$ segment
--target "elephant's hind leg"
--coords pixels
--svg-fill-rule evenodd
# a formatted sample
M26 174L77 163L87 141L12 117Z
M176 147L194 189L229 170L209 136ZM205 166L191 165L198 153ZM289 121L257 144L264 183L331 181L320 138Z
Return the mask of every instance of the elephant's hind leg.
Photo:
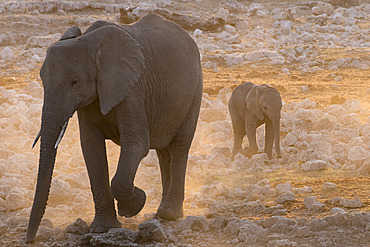
M234 139L234 141L232 153L232 160L237 153L242 153L242 142L245 135L246 135L245 130L244 119L240 119L239 117L234 114L233 114L230 112L232 123Z
M170 164L168 169L162 169L162 164L161 167L162 176L169 174L170 177L165 179L164 187L164 191L168 191L162 199L161 203L157 210L157 215L162 218L168 220L175 220L183 217L183 207L185 184L185 177L188 157L189 151L194 134L197 122L199 111L199 107L201 99L201 95L197 95L200 97L195 97L189 112L179 131L167 148L169 155ZM162 174L164 170L166 174Z
M157 154L159 161L161 174L162 184L162 202L167 196L167 195L170 185L171 180L170 167L170 154L167 148L163 148L165 149L156 149Z
M175 220L179 218L183 217L183 208L185 180L186 167L187 165L188 152L190 145L180 145L181 141L179 137L175 137L169 148L169 153L170 163L168 167L163 167L166 169L162 169L162 163L161 167L162 181L164 186L163 189L163 193L161 203L157 211L157 215L162 218L168 220Z

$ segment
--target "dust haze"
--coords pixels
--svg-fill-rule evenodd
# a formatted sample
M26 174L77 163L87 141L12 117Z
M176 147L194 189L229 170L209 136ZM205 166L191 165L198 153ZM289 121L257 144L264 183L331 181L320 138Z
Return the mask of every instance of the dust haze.
M121 24L152 12L163 13L167 18L180 22L196 42L201 53L204 78L204 93L196 132L190 152L187 170L184 209L185 218L172 222L160 220L156 226L161 234L138 245L158 246L366 246L370 241L370 81L370 4L363 0L283 1L222 1L200 0L104 1L1 1L0 7L0 246L24 246L28 220L33 200L38 168L39 146L31 149L32 142L40 127L43 93L39 71L46 54L47 47L57 41L68 28L77 24L84 32L95 20L104 20ZM38 232L36 246L135 246L136 242L129 239L122 240L122 232L89 236L85 223L90 224L94 216L94 206L87 173L80 146L77 118L75 114L58 149L51 189L45 215ZM232 161L231 156L233 136L227 104L233 89L238 85L248 81L258 84L269 84L280 92L283 102L281 117L281 137L282 157L269 160L264 152L264 126L257 129L257 140L260 152L250 158L238 153ZM141 162L134 183L148 194L146 205L138 215L129 219L118 217L122 224L134 236L139 230L139 225L155 217L154 213L159 205L162 191L159 164L155 153L153 149ZM110 176L114 174L118 160L120 148L107 140ZM75 222L80 217L84 222Z

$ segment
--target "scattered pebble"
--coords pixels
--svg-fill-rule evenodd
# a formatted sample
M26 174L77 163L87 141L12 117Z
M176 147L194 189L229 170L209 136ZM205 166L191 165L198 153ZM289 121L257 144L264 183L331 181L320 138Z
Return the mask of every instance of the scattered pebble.
M322 190L328 192L337 190L337 185L333 183L327 182L325 182L322 186Z

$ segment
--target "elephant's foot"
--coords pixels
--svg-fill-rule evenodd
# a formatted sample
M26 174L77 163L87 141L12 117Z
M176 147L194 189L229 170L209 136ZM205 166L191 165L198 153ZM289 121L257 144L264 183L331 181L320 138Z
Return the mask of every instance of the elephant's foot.
M175 220L179 218L183 218L183 206L182 202L179 206L173 205L169 205L165 203L160 203L162 204L158 207L157 212L156 214L161 218L171 221Z
M248 157L249 157L249 158L253 156L253 155L258 153L258 148L255 148L247 147L243 149L243 154Z
M265 151L267 150L263 151L267 154L269 160L273 158L272 151L271 152L269 151Z
M235 155L238 153L243 153L243 149L240 147L241 148L236 148L234 147L232 151L232 155L231 159L234 160Z
M146 195L144 191L139 188L135 187L132 193L132 194L126 197L124 197L116 198L118 202L117 201L118 210L118 214L127 218L129 218L136 215L141 211L145 204L146 200Z
M90 233L99 233L108 232L110 229L115 228L119 228L121 227L121 223L118 220L116 216L117 215L112 216L104 215L95 215L94 221L91 223L90 228Z

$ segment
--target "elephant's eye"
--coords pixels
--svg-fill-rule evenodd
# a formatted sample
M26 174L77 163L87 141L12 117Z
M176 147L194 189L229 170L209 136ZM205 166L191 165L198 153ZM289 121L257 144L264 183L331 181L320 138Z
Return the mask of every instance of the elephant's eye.
M71 81L71 85L74 86L76 86L78 81L77 79L72 79Z

